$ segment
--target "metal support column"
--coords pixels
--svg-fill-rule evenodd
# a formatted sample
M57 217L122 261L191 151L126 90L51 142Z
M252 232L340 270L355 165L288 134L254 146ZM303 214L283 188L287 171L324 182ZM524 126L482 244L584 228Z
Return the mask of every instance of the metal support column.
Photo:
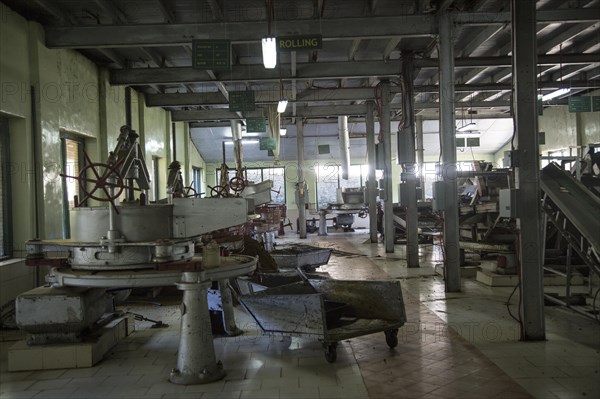
M304 139L303 122L301 118L297 118L296 122L297 132L297 147L298 169L297 173L298 181L296 187L296 195L298 211L299 225L299 236L302 240L307 238L306 223L305 195L307 188L304 179Z
M398 163L402 165L403 173L403 181L400 187L404 186L405 190L401 205L406 208L406 242L407 264L408 268L419 267L418 226L418 219L417 196L416 192L417 180L415 164L415 126L414 103L413 77L414 73L413 64L413 56L412 52L402 52L402 79L404 90L402 102L402 107L403 117L398 130L398 138L397 159Z
M392 151L391 132L390 87L389 81L381 81L382 110L382 115L379 116L380 122L380 128L383 134L384 146L384 179L385 183L383 199L384 199L384 219L385 249L386 253L394 253L395 230L393 214L393 195L392 172Z
M419 173L418 180L419 178L421 191L418 200L424 200L425 196L424 167L425 163L424 160L424 156L423 117L416 117L415 121L416 129L416 150L417 162Z
M516 140L518 151L516 157L512 157L515 161L515 184L517 191L518 226L520 233L520 257L521 277L520 281L522 330L521 335L522 340L545 340L545 332L542 257L541 224L539 152L537 116L537 108L536 4L536 0L511 0L512 17L513 67L513 80L515 88L514 108L514 116L516 123Z
M187 385L208 383L222 379L225 375L221 363L217 363L214 348L207 298L207 290L211 283L206 278L204 272L183 272L181 283L177 283L177 287L184 292L183 297L180 338L176 368L171 372L169 380L173 383Z
M377 189L376 173L375 150L374 114L373 116L374 106L373 101L368 101L367 104L366 123L367 143L368 177L366 191L368 206L370 239L371 243L377 243Z
M439 17L440 71L440 126L439 133L441 137L442 167L441 171L445 189L446 207L444 213L445 287L447 292L459 292L461 288L460 267L460 252L459 239L457 181L456 172L455 113L454 98L454 46L452 22L450 14L444 13Z

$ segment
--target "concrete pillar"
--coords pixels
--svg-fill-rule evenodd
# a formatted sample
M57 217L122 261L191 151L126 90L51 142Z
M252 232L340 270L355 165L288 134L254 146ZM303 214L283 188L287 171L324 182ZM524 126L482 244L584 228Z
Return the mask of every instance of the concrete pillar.
M305 193L307 188L304 176L304 139L303 122L301 118L297 118L296 122L297 132L297 149L298 167L297 178L298 182L296 188L296 193L299 223L299 236L302 240L307 238L306 225Z
M442 159L442 174L446 196L446 208L444 212L444 239L445 261L445 287L447 292L457 292L461 291L459 233L458 216L458 205L456 168L455 117L454 94L454 45L452 23L450 14L444 13L439 17L440 65L440 127Z
M393 195L392 172L392 153L391 130L390 89L390 85L389 81L383 81L381 84L382 108L382 115L380 115L380 120L381 130L383 134L384 146L384 179L385 183L383 199L384 199L384 221L385 249L386 253L393 253L394 249L395 229L393 217Z
M373 111L374 105L372 101L368 101L367 104L366 123L367 141L367 148L368 176L366 191L366 199L368 203L370 239L371 243L377 243L377 188L376 173L375 150L375 142L374 119Z
M520 232L519 251L521 270L520 288L521 292L521 300L522 340L545 340L542 257L541 222L539 156L539 142L537 120L537 80L536 9L535 0L511 0L513 47L513 80L515 88L514 109L516 129L517 156L513 156L515 171L515 185L517 189L517 210L518 214L517 225Z
M184 292L183 297L180 338L176 368L171 373L169 379L171 383L186 385L209 383L223 378L226 374L222 369L222 365L216 361L207 298L207 290L211 283L205 277L204 272L183 272L181 283L177 283L177 287Z

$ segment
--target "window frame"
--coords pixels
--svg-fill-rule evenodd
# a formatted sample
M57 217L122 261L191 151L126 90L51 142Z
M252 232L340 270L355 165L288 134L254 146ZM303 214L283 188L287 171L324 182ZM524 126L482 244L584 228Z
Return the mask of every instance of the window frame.
M9 193L11 192L11 162L10 141L9 120L0 116L0 149L2 161L5 165L0 176L0 184L2 184L2 206L1 213L2 211L2 234L3 238L2 243L2 253L0 256L0 261L11 259L13 256L14 245L13 240L13 226L12 203L12 197Z
M67 165L67 140L75 142L78 144L78 163L80 172L85 166L85 158L84 154L86 145L85 138L62 130L60 133L61 157L61 166L64 174L68 174ZM61 180L62 184L62 193L63 191L62 200L62 207L63 239L69 239L71 234L70 217L70 210L67 183L67 177L63 177ZM82 191L79 182L77 185L77 194L78 198L82 198ZM86 206L87 199L82 205Z

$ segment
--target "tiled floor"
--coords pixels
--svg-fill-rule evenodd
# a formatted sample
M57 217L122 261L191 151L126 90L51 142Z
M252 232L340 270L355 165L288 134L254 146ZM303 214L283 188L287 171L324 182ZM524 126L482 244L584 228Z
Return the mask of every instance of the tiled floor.
M463 280L463 293L444 294L442 279L433 272L439 260L435 246L422 246L422 268L406 269L402 246L397 246L395 254L384 254L382 244L366 244L367 236L363 234L340 234L326 237L309 236L309 244L333 247L341 251L322 269L338 279L401 279L408 321L399 333L399 346L394 350L389 350L382 333L347 340L339 343L337 363L326 363L321 345L312 339L261 335L253 319L236 309L237 324L247 332L243 336L215 339L215 349L227 372L225 380L205 385L179 386L168 383L169 372L176 364L179 324L179 306L174 304L160 306L132 305L131 309L149 318L169 323L168 329L150 329L151 322L137 322L138 330L115 348L108 357L96 366L88 369L7 373L7 349L14 334L3 334L0 355L0 398L223 398L292 398L526 398L600 398L600 325L557 308L546 308L547 342L528 343L518 342L518 326L508 315L504 304L512 289L506 288L491 289L471 280ZM294 241L295 237L288 236L279 243Z

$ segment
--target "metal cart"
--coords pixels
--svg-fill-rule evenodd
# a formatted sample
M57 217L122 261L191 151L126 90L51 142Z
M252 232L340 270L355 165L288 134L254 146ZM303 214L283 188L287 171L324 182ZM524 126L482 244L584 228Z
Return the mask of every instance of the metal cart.
M396 281L358 281L305 279L304 281L267 289L251 295L242 296L239 300L256 321L264 332L316 338L323 343L326 360L331 363L337 359L337 343L342 340L384 331L386 342L391 349L398 345L398 329L405 323L406 318L400 283Z

